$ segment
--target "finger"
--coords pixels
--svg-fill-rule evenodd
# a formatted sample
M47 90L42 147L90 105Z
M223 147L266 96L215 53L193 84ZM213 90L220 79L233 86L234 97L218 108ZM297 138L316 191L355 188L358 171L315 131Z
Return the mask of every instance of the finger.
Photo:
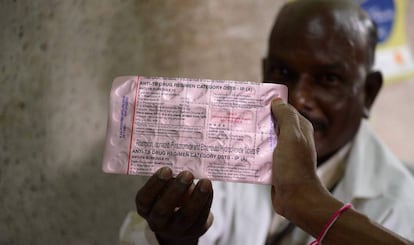
M190 198L194 190L196 185L193 182L190 187L188 189L183 198L179 204L178 206L180 206L180 207L184 205L184 203L186 203Z
M207 218L199 219L199 222L197 222L201 225L197 226L194 226L194 231L190 230L191 233L192 231L194 235L195 233L195 237L201 237L204 233L208 232L207 231L211 226L213 222L214 218L213 214L210 212L207 213Z
M211 226L213 222L213 216L211 212L210 211L212 203L213 197L213 192L211 192L210 196L204 207L200 213L199 217L198 218L194 224L190 232L195 234L199 237L203 235Z
M146 183L137 193L135 201L138 214L145 218L147 217L157 199L159 195L165 187L168 182L172 177L172 169L165 167L160 169L153 175L150 178Z
M313 138L313 131L314 131L312 123L308 120L302 115L298 113L298 117L300 126L304 135L308 138L308 137Z
M316 152L315 148L314 137L314 129L312 123L303 116L300 114L297 116L299 117L299 121L302 133L304 136L307 142L309 147L311 148L312 152ZM315 156L316 158L316 153Z
M293 140L301 138L302 134L301 133L301 128L299 120L299 113L291 106L285 103L279 98L272 100L271 108L272 114L275 119L276 119L277 123L277 128L278 126L280 132L278 137L278 141L285 141L289 139Z
M149 215L147 220L150 226L154 230L163 230L175 212L176 207L178 207L183 198L193 182L194 178L192 172L184 171L179 174L175 180L170 183L170 184L165 190L162 195L160 195L158 199L154 205Z
M210 181L206 179L201 179L197 184L193 192L188 201L178 212L174 222L176 226L188 231L188 233L193 234L198 234L203 233L209 228L205 226L209 216L212 201L213 197L213 193L212 186Z

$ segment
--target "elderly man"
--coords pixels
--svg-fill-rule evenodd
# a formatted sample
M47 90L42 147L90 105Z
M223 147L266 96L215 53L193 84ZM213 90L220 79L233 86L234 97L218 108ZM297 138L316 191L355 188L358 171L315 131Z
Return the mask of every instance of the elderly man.
M397 244L404 241L388 229L405 238L414 240L414 180L408 171L375 137L368 128L364 119L368 117L370 109L382 85L381 73L372 69L377 35L375 26L367 14L351 1L313 0L288 2L281 10L270 35L268 54L263 63L264 82L286 84L289 89L289 103L295 108L275 102L272 106L274 117L281 122L280 139L275 154L272 195L269 186L247 184L216 182L212 185L209 180L201 180L194 186L192 173L183 172L173 179L171 169L163 168L153 175L138 192L136 200L138 213L147 220L151 231L147 230L147 239L162 244L276 244L306 244L322 230L324 220L346 201L352 203L355 209L347 211L326 237L326 241L335 244L375 244L379 241ZM313 165L318 164L317 178ZM183 207L176 212L177 205ZM332 195L325 188L331 191Z

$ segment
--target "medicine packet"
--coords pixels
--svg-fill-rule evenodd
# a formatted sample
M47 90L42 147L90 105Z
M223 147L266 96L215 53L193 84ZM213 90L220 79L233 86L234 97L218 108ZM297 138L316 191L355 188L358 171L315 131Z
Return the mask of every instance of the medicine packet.
M184 170L190 170L196 178L208 178L214 180L271 184L272 154L277 142L270 108L271 100L277 97L287 100L287 87L279 84L220 80L131 76L116 77L111 88L108 122L103 163L103 171L107 173L118 173L132 175L151 175L163 166L169 166L175 175Z

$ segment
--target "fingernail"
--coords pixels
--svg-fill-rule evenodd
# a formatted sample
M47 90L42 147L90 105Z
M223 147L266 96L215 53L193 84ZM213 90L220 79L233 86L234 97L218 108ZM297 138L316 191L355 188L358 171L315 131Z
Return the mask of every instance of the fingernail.
M171 178L172 176L172 171L171 169L167 167L165 167L161 168L158 172L158 176L160 179L167 180Z
M180 182L187 185L192 183L194 177L193 176L190 172L186 171L185 171L179 174L179 176Z
M279 97L274 98L272 101L272 105L274 103L278 104L283 103L283 100Z
M210 189L210 182L205 180L200 180L200 184L199 188L200 192L205 193L209 191Z

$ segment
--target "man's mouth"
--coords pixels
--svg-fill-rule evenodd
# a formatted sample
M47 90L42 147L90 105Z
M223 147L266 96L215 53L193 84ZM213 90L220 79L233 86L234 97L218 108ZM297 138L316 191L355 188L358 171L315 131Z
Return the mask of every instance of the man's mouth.
M326 129L326 125L324 123L317 121L311 121L312 124L315 132L318 131L322 131Z
M324 121L320 119L313 118L305 113L300 112L306 119L310 121L313 127L315 134L318 133L318 134L323 132L323 131L327 129L327 123Z

